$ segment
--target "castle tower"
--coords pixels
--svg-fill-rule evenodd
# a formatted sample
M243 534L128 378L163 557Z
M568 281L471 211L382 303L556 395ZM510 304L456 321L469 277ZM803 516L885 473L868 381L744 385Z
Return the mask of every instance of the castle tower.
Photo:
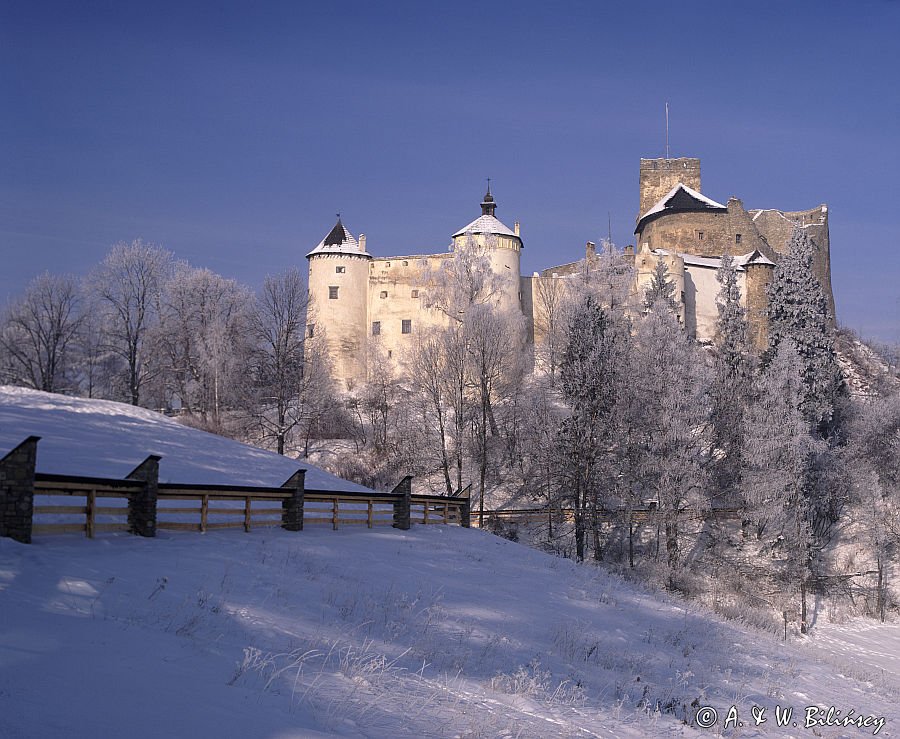
M665 158L647 159L641 158L640 163L640 206L637 218L639 219L648 211L664 196L680 183L696 191L701 192L700 158L683 158L669 159Z
M452 238L451 250L464 248L470 239L484 248L494 273L500 278L501 288L497 303L501 308L521 312L520 267L520 255L523 245L519 232L519 224L512 230L496 218L495 214L497 206L489 186L481 205L482 215L454 234Z
M369 263L373 257L366 252L365 237L362 233L357 241L344 226L339 215L336 224L320 243L306 255L309 263L310 316L308 320L308 335L312 341L326 341L328 355L334 363L333 373L343 391L366 379L366 354Z

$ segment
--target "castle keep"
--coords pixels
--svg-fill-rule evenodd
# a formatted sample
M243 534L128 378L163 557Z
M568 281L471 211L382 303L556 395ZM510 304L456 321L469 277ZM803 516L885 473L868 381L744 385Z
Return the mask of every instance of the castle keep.
M497 205L489 189L481 205L481 215L455 233L445 253L375 257L368 252L364 233L355 238L339 219L328 234L308 255L311 314L308 335L323 341L341 389L350 389L366 379L376 349L400 367L409 356L419 333L445 323L447 317L425 304L426 281L460 247L471 239L484 248L501 288L494 299L500 306L522 312L531 346L543 342L540 301L534 300L544 281L573 279L586 262L565 263L528 276L521 276L520 256L523 245L518 222L511 229L496 217ZM699 158L641 159L639 207L635 231L637 249L626 247L626 257L634 262L634 295L643 294L658 260L664 260L676 289L677 309L686 331L699 341L712 341L717 314L716 297L720 288L714 276L724 253L732 254L739 273L742 293L755 346L762 349L766 340L766 289L780 257L786 253L794 224L808 230L817 249L815 270L834 318L834 304L831 286L827 206L822 205L807 211L790 212L772 209L745 209L741 200L732 197L724 204L702 194ZM589 267L595 246L588 241L585 258Z

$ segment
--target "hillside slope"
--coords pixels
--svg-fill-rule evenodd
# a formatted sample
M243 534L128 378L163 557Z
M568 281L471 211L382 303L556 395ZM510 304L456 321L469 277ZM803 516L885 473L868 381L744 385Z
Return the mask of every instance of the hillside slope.
M369 492L369 488L344 480L313 465L188 427L153 411L111 401L83 399L8 386L0 386L0 457L31 435L40 436L37 459L37 471L47 473L123 478L150 454L160 455L160 482L279 486L301 467L307 469L306 486L313 489Z
M560 559L471 529L415 526L411 531L381 530L177 534L148 539L119 535L96 539L46 537L29 546L0 539L0 736L303 737L325 734L358 737L619 737L697 735L703 732L689 725L698 706L715 707L721 730L729 707L735 705L745 726L732 736L814 736L802 723L808 704L886 719L879 736L897 736L900 636L896 626L827 627L820 638L785 644L772 635L729 624L678 601L638 591L592 567ZM864 729L818 726L818 736L871 736L877 726ZM774 728L776 706L793 708L798 727ZM766 709L767 724L751 728L753 705Z

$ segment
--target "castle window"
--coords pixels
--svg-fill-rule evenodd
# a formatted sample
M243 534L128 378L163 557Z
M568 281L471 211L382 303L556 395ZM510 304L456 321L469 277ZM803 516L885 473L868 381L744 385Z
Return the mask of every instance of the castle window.
M418 298L419 296L419 290L415 289L414 288L411 292L411 297L414 298Z
M341 265L335 268L336 273L341 274L345 273L346 269L346 267Z
M738 233L736 234L735 235L735 244L741 244L742 238L742 234Z
M698 241L703 241L704 239L704 232L702 231L698 231L697 234Z
M388 292L386 291L381 291L380 294L380 298L384 299L388 297Z
M308 324L307 329L307 337L309 338L313 338L314 334L314 324Z
M372 335L377 336L381 334L381 325L380 321L372 321Z
M402 263L403 266L408 266L408 261L406 260L405 259Z
M339 290L338 286L329 286L329 299L338 299L338 290Z
M391 263L388 261L385 266L388 268L391 266Z
M402 334L411 334L411 319L402 319Z

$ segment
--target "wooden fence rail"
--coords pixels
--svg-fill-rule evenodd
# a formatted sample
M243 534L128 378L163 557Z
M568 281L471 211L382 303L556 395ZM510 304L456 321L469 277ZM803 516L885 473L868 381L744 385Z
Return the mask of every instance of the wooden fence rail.
M232 528L282 527L289 530L302 530L305 525L326 524L336 530L342 526L390 526L407 530L412 523L470 525L470 503L468 497L449 497L411 494L411 477L406 477L389 493L378 493L305 489L303 469L296 473L280 487L159 483L158 478L160 457L151 455L124 479L100 478L38 473L34 470L38 437L30 437L0 460L0 534L29 543L33 535L78 532L92 538L100 532L125 531L152 537L158 529L206 532L213 529Z

